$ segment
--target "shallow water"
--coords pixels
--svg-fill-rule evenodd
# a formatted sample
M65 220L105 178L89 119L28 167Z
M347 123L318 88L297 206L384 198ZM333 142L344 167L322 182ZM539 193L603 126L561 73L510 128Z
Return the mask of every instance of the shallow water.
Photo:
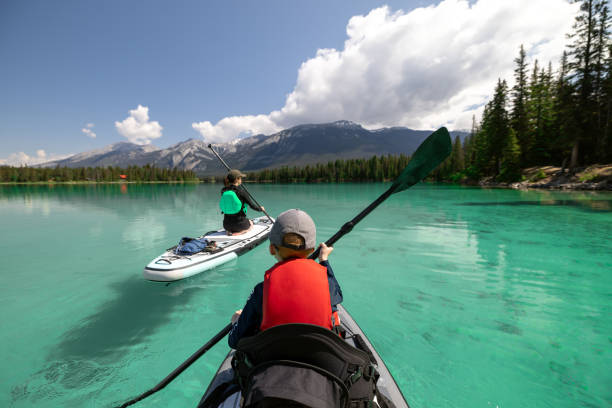
M337 244L330 259L345 295L345 304L381 354L412 407L612 407L612 194L496 190L428 185L421 185L392 196ZM0 272L4 283L0 289L0 407L106 407L125 401L154 386L225 325L234 309L241 308L251 289L273 261L263 245L224 266L183 281L167 285L142 280L141 269L151 259L184 236L195 236L219 226L218 185L102 185L94 186L0 186ZM388 187L380 184L347 184L339 185L248 185L249 189L273 216L288 208L299 207L310 213L317 223L319 240L326 239ZM162 391L137 404L141 407L194 407L228 349L224 340Z

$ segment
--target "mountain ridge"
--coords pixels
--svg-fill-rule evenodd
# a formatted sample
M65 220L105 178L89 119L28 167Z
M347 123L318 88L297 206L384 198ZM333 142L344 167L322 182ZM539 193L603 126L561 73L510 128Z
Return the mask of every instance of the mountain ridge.
M330 123L298 125L270 135L259 134L225 143L213 143L212 145L228 164L244 171L253 171L284 166L301 166L332 161L337 159L368 158L375 155L396 154L412 154L420 144L431 132L427 130L417 130L401 127L394 127L368 130L356 123L344 120ZM142 166L148 164L163 168L176 168L192 170L200 176L222 175L226 170L210 150L204 140L191 138L163 149L150 145L138 145L127 142L118 142L102 148L77 154L64 159L41 164L40 167L78 167L113 166L126 167L130 165ZM467 136L467 132L453 131L453 137L459 135L462 139Z

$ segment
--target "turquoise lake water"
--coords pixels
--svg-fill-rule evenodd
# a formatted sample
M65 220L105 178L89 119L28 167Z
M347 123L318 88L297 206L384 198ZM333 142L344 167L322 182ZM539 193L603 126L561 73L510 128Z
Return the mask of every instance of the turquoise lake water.
M419 185L390 198L337 244L330 260L345 294L344 304L369 337L395 377L411 407L612 407L612 193L516 191L428 185ZM145 281L141 275L144 265L183 236L194 236L219 227L221 218L218 209L219 185L96 185L92 186L0 186L0 361L0 407L108 407L129 399L154 386L229 322L232 311L242 307L251 290L273 261L264 244L227 265L170 285ZM382 184L346 184L338 185L248 185L250 191L272 215L296 206L310 213L318 225L318 241L323 241L389 187ZM229 348L223 340L166 388L135 406L143 407L194 407Z

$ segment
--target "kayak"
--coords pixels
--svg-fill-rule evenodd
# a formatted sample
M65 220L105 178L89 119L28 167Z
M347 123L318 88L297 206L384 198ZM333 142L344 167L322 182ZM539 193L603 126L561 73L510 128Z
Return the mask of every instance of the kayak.
M379 393L386 398L385 404L390 408L410 408L393 377L376 351L361 329L348 312L342 305L338 305L338 313L342 327L346 332L345 341L352 346L361 349L367 348L377 363L377 370L380 376L376 384ZM231 364L235 351L230 350L211 381L203 397L198 406L201 407L208 396L212 393L220 386L231 381L234 377L234 372ZM237 390L225 398L217 407L220 408L239 408L241 401L241 392ZM358 347L354 340L356 334L363 340ZM376 406L383 406L375 399Z
M153 281L161 281L166 282L180 280L200 273L226 263L251 250L266 240L274 223L267 217L263 216L251 220L253 224L252 228L246 233L238 235L228 235L224 229L209 232L196 239L205 239L212 244L200 252L188 255L180 255L175 253L176 246L168 249L162 254L154 259L144 268L143 275L145 279Z

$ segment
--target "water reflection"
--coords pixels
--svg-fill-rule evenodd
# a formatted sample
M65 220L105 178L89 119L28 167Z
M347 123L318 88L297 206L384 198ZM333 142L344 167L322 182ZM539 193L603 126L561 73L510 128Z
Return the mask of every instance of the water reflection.
M32 402L62 396L73 390L85 389L90 384L93 388L92 395L97 393L101 385L110 378L116 369L117 364L124 365L129 361L128 354L133 348L145 345L148 337L156 333L158 329L169 323L173 314L189 303L194 295L206 290L207 285L187 281L170 286L146 281L137 276L112 284L116 295L99 307L97 311L84 319L64 334L62 339L48 356L46 366L32 375L27 383L13 387L11 394L13 401L27 399Z
M461 203L458 205L471 206L568 206L577 207L581 209L592 211L602 211L607 212L612 211L612 200L564 200L545 199L537 201L515 201L493 202L469 202Z
M606 271L610 269L610 197L604 194L531 192L419 186L390 198L335 246L334 265L345 291L347 305L369 326L379 329L368 332L384 357L395 372L401 385L413 390L414 377L404 367L417 367L423 355L422 381L435 396L456 393L458 406L475 395L456 389L456 379L471 371L475 384L493 380L491 388L503 383L528 385L530 393L567 386L568 404L603 399L575 397L582 387L601 387L606 378L592 381L585 372L606 372L599 352L610 346L608 308L611 280ZM240 274L216 276L214 296L209 278L163 286L142 281L139 273L126 280L124 275L111 273L113 297L84 312L85 318L72 324L45 359L44 367L31 376L28 382L12 388L13 401L23 400L22 405L45 401L47 406L75 398L74 407L102 392L102 387L123 387L127 394L138 392L126 381L150 358L163 358L146 349L152 342L173 342L173 336L164 337L163 327L176 327L184 335L185 326L172 325L173 316L196 313L189 303L199 303L197 292L205 291L211 302L233 302L228 299L251 288ZM130 258L132 250L145 259L168 247L184 233L221 223L218 207L219 185L139 186L106 186L44 187L17 189L11 193L0 187L0 204L43 209L43 202L52 212L63 208L81 211L89 236L109 242L123 240L106 248L116 257ZM388 187L380 184L351 185L260 185L247 187L272 215L293 206L310 212L318 225L318 238L323 241ZM93 249L78 242L74 250L98 255L103 249ZM494 376L490 376L490 361L502 361ZM373 294L384 293L385 297L376 297L377 310L371 308ZM86 220L104 214L91 223Z

